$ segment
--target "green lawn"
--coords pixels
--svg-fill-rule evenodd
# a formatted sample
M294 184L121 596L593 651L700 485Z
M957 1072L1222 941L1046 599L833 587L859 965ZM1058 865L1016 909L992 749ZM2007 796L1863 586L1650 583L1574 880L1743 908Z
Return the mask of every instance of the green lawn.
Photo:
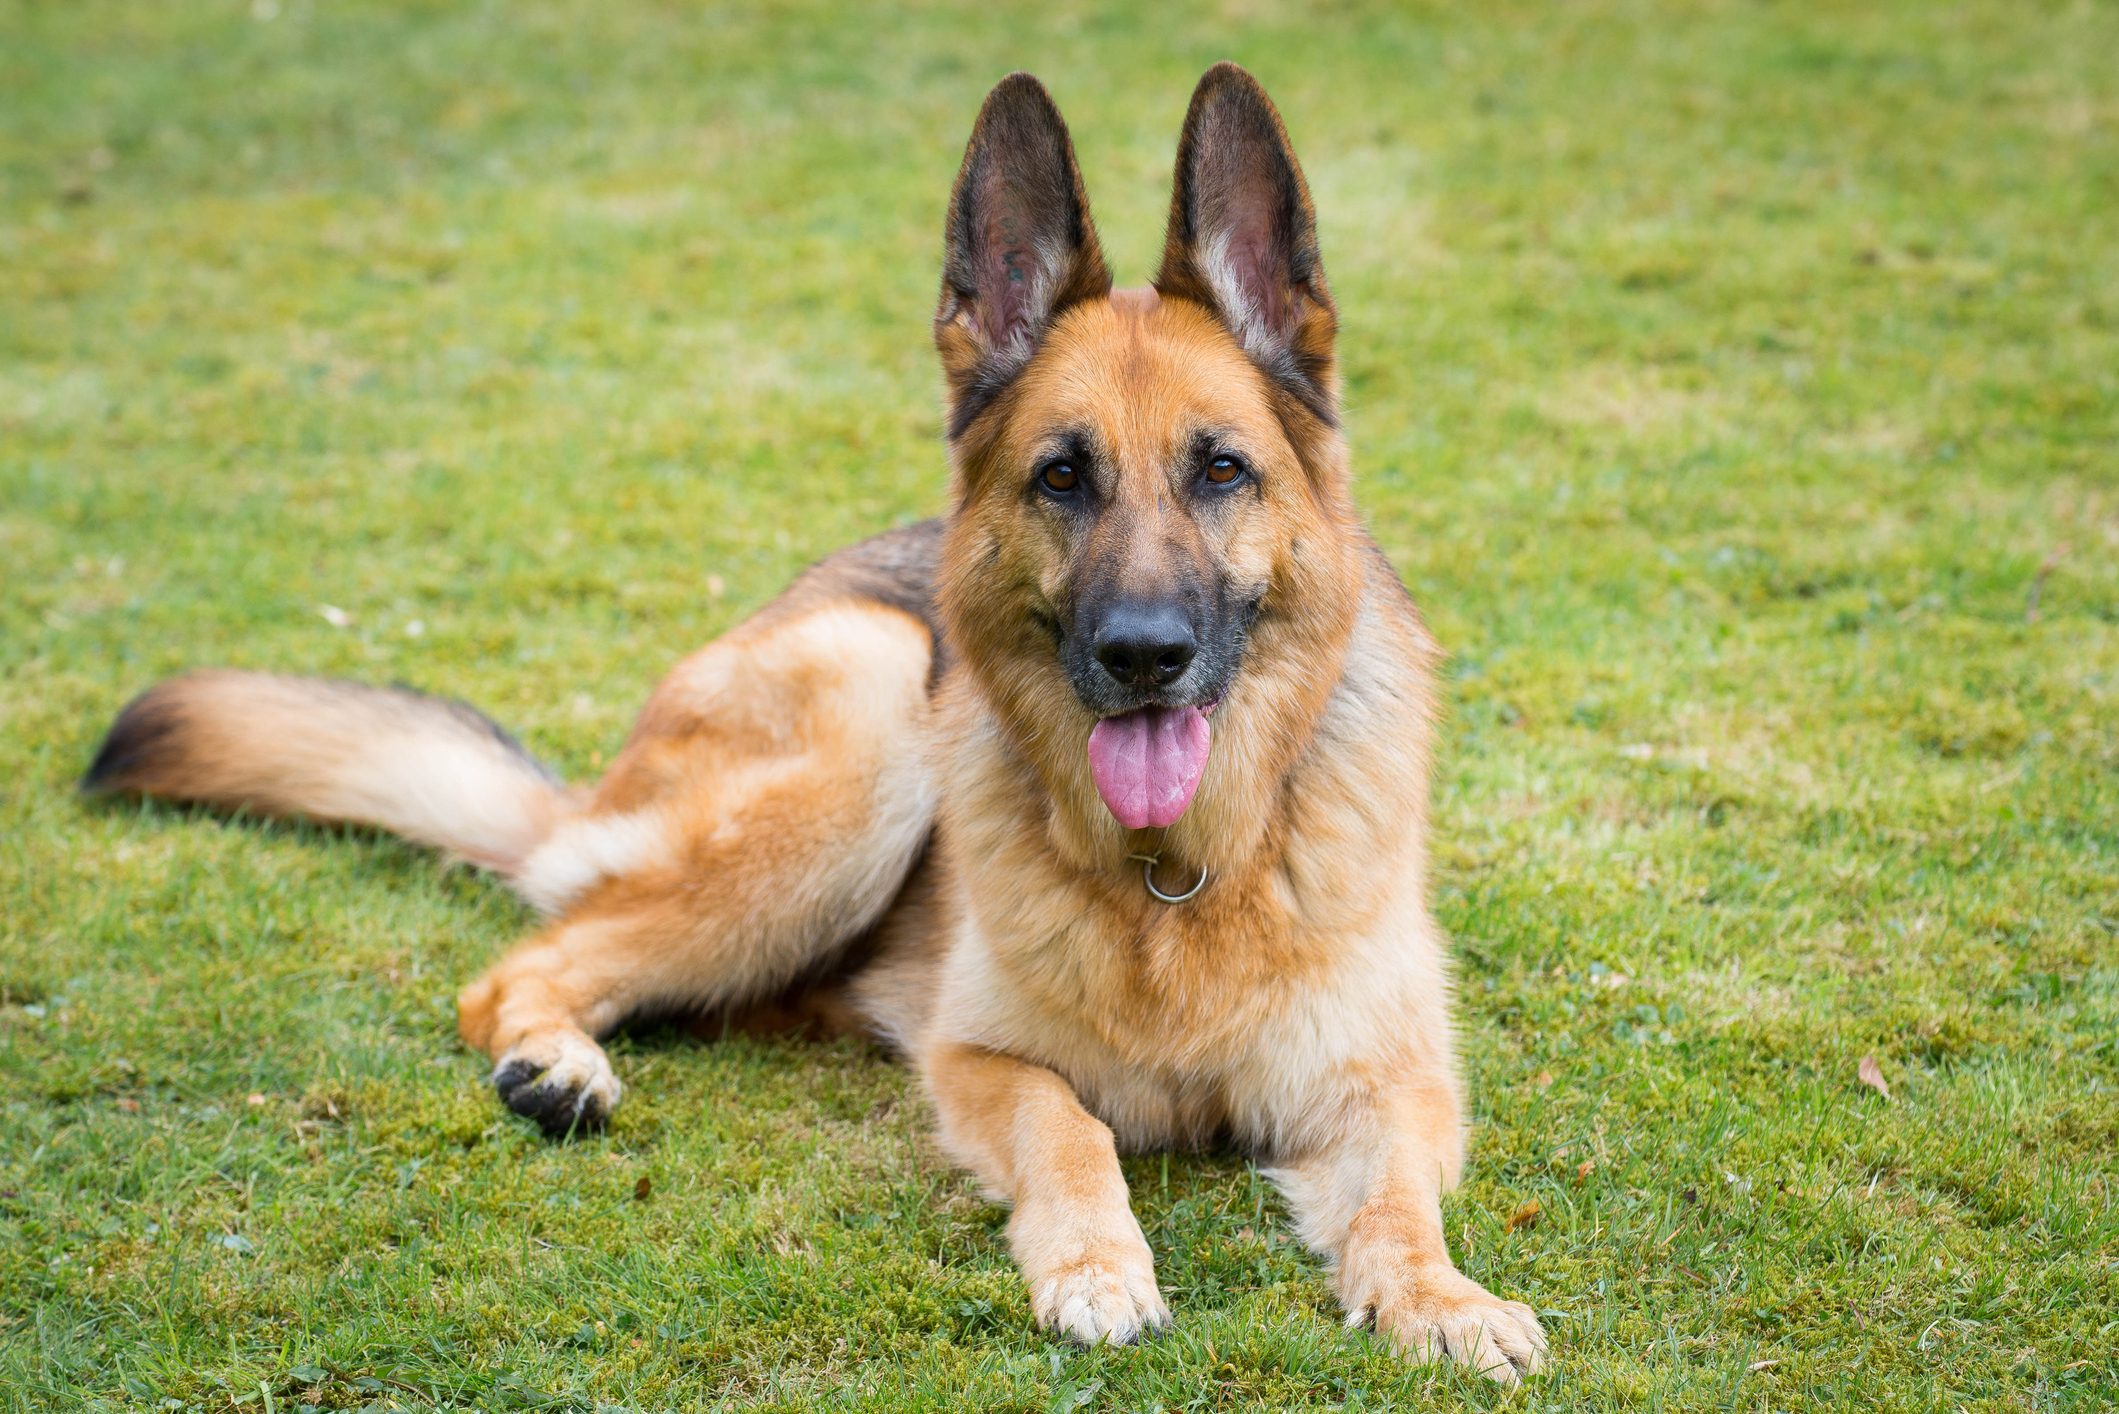
M10 1408L1410 1408L2099 1408L2119 1401L2119 8L2106 4L1152 5L775 6L0 0L0 1401ZM1446 1212L1465 1269L1544 1314L1556 1369L1512 1399L1349 1336L1263 1180L1228 1155L1128 1163L1177 1328L1147 1348L1077 1353L1036 1334L991 1207L940 1160L907 1076L864 1048L639 1036L617 1048L629 1098L607 1136L553 1146L501 1110L453 1033L453 992L529 921L495 886L388 840L79 802L69 789L112 711L159 674L213 662L401 680L477 701L574 776L592 775L663 668L838 543L940 507L939 378L927 343L946 191L982 92L1006 69L1035 67L1067 110L1120 279L1147 274L1191 82L1216 58L1246 61L1279 99L1308 168L1343 321L1348 417L1368 517L1453 654L1435 826L1438 907L1456 939L1475 1120L1469 1178Z

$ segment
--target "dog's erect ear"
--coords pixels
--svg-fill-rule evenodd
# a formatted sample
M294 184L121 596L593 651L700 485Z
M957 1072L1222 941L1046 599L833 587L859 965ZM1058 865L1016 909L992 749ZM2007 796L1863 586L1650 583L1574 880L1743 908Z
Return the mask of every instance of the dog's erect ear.
M1071 304L1108 294L1112 281L1097 242L1082 181L1064 121L1048 93L1034 77L1020 71L1005 78L990 93L981 109L954 187L947 219L943 280L934 333L949 384L952 438L1028 363L1050 321Z
M1163 296L1189 299L1211 308L1257 363L1311 411L1328 423L1335 420L1333 351L1337 315L1325 285L1310 194L1276 109L1258 82L1240 66L1224 62L1207 71L1194 92L1180 141L1165 249L1155 287Z

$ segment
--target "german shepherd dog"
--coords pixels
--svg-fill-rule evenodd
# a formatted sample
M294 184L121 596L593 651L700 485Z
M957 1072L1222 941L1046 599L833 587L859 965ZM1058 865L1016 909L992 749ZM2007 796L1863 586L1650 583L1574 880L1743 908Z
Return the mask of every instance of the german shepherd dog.
M1547 1345L1534 1313L1459 1274L1447 1253L1439 1198L1460 1176L1463 1122L1445 941L1426 903L1426 811L1439 649L1354 509L1336 403L1335 330L1308 190L1275 107L1248 72L1223 63L1197 85L1179 142L1165 248L1151 289L1113 290L1062 115L1028 74L1005 78L983 103L950 199L935 337L946 379L950 512L827 557L758 614L681 662L655 690L622 752L594 789L568 789L478 712L409 691L235 671L196 672L158 684L123 710L85 778L84 788L384 828L498 873L548 921L459 995L460 1028L507 1105L557 1134L605 1121L622 1089L598 1038L642 1014L771 1007L853 1023L912 1061L937 1112L943 1147L1013 1209L1006 1230L1038 1323L1082 1343L1130 1341L1170 1319L1118 1164L1120 1151L1229 1142L1265 1160L1306 1242L1330 1261L1344 1312L1423 1360L1447 1356L1502 1382L1534 1371Z

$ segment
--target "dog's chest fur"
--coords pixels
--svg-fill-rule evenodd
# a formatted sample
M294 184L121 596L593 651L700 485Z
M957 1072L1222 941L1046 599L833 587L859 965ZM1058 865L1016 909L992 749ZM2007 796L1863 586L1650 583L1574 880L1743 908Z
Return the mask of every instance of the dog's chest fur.
M1341 680L1276 801L1260 845L1188 903L1164 906L1147 896L1138 867L1117 850L1104 867L1078 868L1056 857L1036 792L1027 790L1000 734L971 720L959 733L946 792L967 808L946 811L944 845L954 897L933 1023L955 1037L1019 1055L1055 1069L1129 1146L1200 1142L1225 1134L1255 1148L1282 1149L1333 1121L1337 1094L1371 1057L1393 1051L1393 1033L1427 1031L1430 1044L1447 1046L1445 964L1424 902L1422 844L1429 710L1425 654L1405 654L1404 635L1426 636L1394 583L1367 603Z

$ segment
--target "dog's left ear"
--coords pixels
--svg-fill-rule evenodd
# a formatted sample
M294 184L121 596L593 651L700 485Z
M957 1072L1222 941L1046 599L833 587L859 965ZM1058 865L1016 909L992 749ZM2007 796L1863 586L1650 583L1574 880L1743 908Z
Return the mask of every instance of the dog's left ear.
M1207 71L1194 92L1180 141L1165 248L1155 287L1161 295L1192 300L1211 308L1259 366L1312 413L1328 423L1336 421L1334 353L1337 314L1325 285L1310 194L1278 113L1260 83L1239 65L1224 62Z
M1068 130L1048 91L1029 73L1017 72L1002 80L989 94L976 122L952 195L946 225L943 283L933 330L951 393L951 437L955 437L1029 361L1051 321L1072 304L1107 294L1113 281L1101 253Z

